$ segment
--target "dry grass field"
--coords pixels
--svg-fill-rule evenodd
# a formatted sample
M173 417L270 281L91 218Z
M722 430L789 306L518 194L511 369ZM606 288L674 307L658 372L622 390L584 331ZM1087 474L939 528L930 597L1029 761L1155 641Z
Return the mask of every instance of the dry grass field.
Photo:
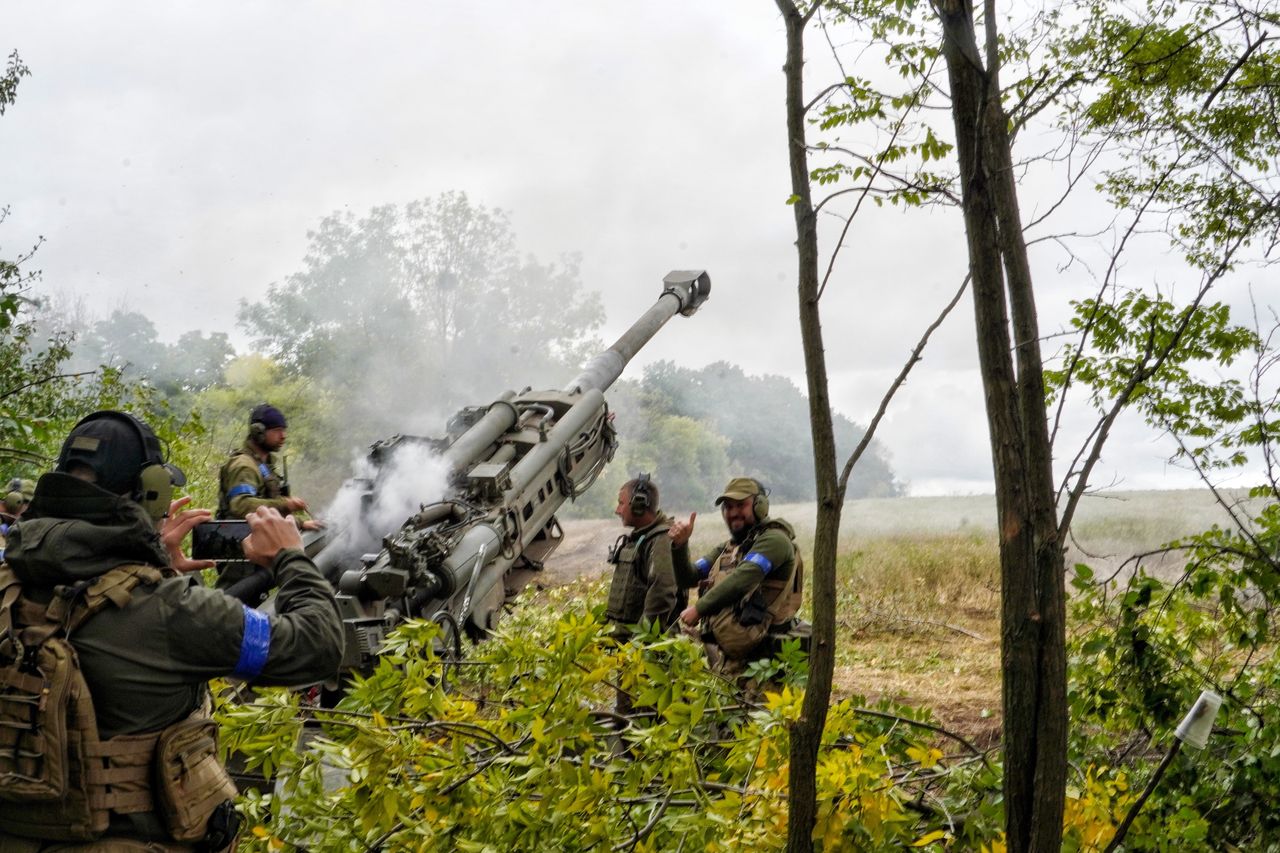
M865 499L846 504L841 530L838 581L839 640L835 689L842 696L857 695L873 702L886 697L906 704L931 707L940 724L988 743L998 735L1000 704L998 603L999 599L994 496ZM1130 558L1227 518L1208 491L1110 492L1085 498L1078 512L1067 556L1068 564L1088 562L1100 576L1125 569ZM622 529L616 519L567 522L565 543L548 564L543 585L574 584L584 596L604 596L604 553ZM813 503L776 506L773 514L793 522L806 553L811 548L815 514ZM699 517L694 538L695 549L722 539L724 530L716 514ZM1144 560L1149 569L1175 571L1173 561L1153 556Z

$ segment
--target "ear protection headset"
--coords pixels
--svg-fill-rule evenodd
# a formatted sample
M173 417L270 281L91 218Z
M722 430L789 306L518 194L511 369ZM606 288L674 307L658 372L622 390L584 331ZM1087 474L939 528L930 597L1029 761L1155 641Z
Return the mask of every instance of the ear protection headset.
M145 459L138 473L130 499L141 505L150 517L157 522L167 514L174 490L173 474L165 461L158 438L137 418L128 412L102 411L91 414L80 421L77 426L93 420L112 419L129 424L138 438L145 454Z
M638 473L632 486L629 505L630 512L635 515L642 515L647 511L653 508L651 476L647 473Z
M269 404L263 403L254 407L250 414L249 435L255 442L259 442L265 434L267 430L266 424L258 419L260 416L260 412Z
M752 479L758 488L758 492L753 498L752 507L755 518L757 522L768 516L769 508L769 500L768 495L769 491L758 479Z

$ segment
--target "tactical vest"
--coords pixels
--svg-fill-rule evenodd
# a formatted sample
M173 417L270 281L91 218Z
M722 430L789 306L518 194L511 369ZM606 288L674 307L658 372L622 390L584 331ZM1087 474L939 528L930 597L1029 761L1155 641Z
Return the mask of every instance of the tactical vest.
M192 715L157 732L99 739L94 706L69 635L93 615L108 606L125 607L138 584L156 585L163 577L159 569L139 565L118 567L84 584L56 587L48 605L23 598L20 581L8 566L0 566L0 830L29 838L54 841L86 841L98 839L109 827L113 815L157 815L174 842L205 840L211 813L236 795L236 789L217 757L217 726L209 717L208 701Z
M644 605L649 585L647 551L646 545L651 546L656 537L665 535L670 527L670 522L660 522L632 542L629 537L622 537L610 557L615 566L606 609L606 618L618 625L631 625L639 622L644 616Z
M792 537L793 555L792 573L786 579L767 576L752 594L709 618L709 627L716 643L727 658L743 659L757 649L770 631L785 628L798 611L803 599L803 563L800 551ZM734 571L743 555L749 552L753 537L738 545L730 543L717 558L709 571L710 587L714 586ZM769 520L760 529L778 528L791 537L791 530L784 522Z

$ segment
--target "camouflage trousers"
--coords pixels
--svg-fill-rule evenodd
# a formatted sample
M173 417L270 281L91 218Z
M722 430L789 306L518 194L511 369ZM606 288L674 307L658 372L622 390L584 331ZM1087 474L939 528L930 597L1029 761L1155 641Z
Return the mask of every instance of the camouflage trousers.
M757 678L746 676L746 671L751 664L767 654L750 656L746 658L732 658L725 655L717 645L708 641L703 643L708 659L708 664L712 671L733 683L744 701L751 704L759 704L763 702L766 692L778 692L782 686L780 682L775 680L761 681ZM767 649L767 644L762 644L762 648Z

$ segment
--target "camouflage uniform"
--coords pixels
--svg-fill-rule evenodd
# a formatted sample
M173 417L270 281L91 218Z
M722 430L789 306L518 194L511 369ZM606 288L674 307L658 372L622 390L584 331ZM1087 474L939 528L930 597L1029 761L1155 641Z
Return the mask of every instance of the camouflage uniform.
M262 685L305 685L331 678L340 663L343 645L342 625L330 587L307 557L297 550L283 550L270 568L279 585L275 614L263 614L218 591L201 586L196 578L167 573L163 580L134 587L123 605L98 611L70 636L92 699L101 738L151 733L181 721L206 700L209 678L240 677ZM33 503L12 535L6 561L22 581L23 597L48 602L57 586L84 583L122 565L166 566L168 562L153 522L139 504L63 473L42 476ZM107 839L84 846L57 844L44 846L0 832L0 851L48 849L120 850L133 849L182 850L190 848L169 841L155 812L129 815L113 814Z
M220 498L217 518L222 519L243 518L257 508L264 506L275 508L286 515L289 511L286 507L286 484L277 467L279 460L278 454L268 453L265 462L261 458L261 451L249 438L243 446L232 453L220 470Z
M786 521L765 516L742 534L715 547L691 564L687 545L673 548L673 560L677 579L681 586L690 586L709 580L710 586L695 604L696 610L723 654L726 672L737 672L768 650L767 633L786 630L800 606L803 579L794 542L794 531Z
M670 626L678 615L676 586L671 554L671 540L667 534L672 520L660 511L654 521L643 527L633 529L619 538L610 554L610 561L614 566L606 612L618 642L626 642L632 635L632 626L642 622L657 623L664 630ZM628 685L617 689L615 711L621 715L629 715L637 710L632 693L636 686Z

